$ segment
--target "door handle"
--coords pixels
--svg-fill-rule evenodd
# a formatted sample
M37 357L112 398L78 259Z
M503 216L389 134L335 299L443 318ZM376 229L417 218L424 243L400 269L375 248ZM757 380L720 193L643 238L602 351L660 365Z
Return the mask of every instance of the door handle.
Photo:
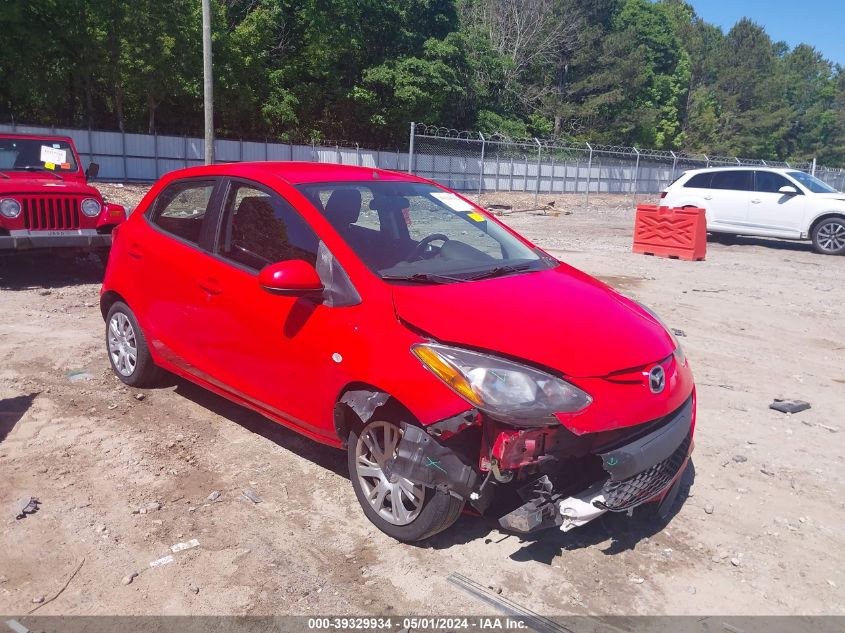
M712 200L712 196L708 195L705 195L704 198L706 200Z
M199 287L206 292L211 295L218 295L222 293L222 289L219 285L217 281L209 278L210 279L205 279L199 282Z
M753 204L757 204L761 203L761 200L759 199L752 199L751 202Z

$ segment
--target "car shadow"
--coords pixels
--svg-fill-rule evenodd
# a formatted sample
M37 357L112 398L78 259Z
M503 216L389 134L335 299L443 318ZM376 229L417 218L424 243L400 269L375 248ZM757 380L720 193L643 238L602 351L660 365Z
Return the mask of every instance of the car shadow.
M508 533L502 530L496 521L465 514L452 528L429 539L421 544L437 549L443 549L487 537L487 543L516 539L523 546L510 555L511 560L522 562L534 561L550 565L562 552L594 547L609 541L608 546L600 550L604 555L615 555L635 548L642 541L660 532L669 524L685 503L695 479L695 468L691 459L682 475L680 488L674 503L665 518L659 518L653 507L643 507L636 509L631 517L624 513L607 513L587 524L567 532L552 528L529 535Z
M310 439L252 410L231 401L189 381L174 376L162 383L162 386L175 386L175 393L216 414L227 419L283 448L292 452L331 472L348 479L348 471L344 452Z
M44 288L51 289L86 284L101 283L104 275L104 265L96 255L62 256L46 253L35 253L31 254L17 254L0 257L0 289L16 291Z
M30 407L39 393L35 392L28 395L24 395L0 399L0 443L3 442Z
M754 236L745 236L725 234L707 234L707 242L728 246L759 246L776 250L814 253L811 242L806 242Z

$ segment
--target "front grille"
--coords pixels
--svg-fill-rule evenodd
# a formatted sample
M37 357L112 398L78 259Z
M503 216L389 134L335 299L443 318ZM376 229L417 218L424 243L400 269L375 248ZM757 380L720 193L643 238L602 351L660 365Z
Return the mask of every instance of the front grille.
M664 490L674 478L684 463L687 456L692 436L688 434L672 455L665 460L625 480L615 482L610 480L603 486L604 501L602 505L611 511L624 511L634 507L652 498Z
M34 230L70 230L80 228L80 200L74 197L52 196L34 196L21 198L25 229Z

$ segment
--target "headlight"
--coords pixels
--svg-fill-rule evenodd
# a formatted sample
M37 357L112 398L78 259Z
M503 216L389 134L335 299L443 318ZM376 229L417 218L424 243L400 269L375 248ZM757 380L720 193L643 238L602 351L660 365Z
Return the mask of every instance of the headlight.
M643 304L638 302L636 303L657 321L664 329L670 337L674 346L673 353L678 364L682 366L686 365L686 358L681 345L673 331L665 323L655 312Z
M18 201L10 198L7 198L0 200L0 214L4 217L11 219L18 217L21 211L21 206Z
M95 217L100 214L101 208L101 204L97 199L88 199L83 200L81 207L84 214L89 217Z
M539 370L490 355L437 344L429 343L412 346L412 350L423 364L458 394L481 410L516 423L526 425L543 425L553 421L553 414L557 412L577 412L593 402L590 396L578 388L559 378Z

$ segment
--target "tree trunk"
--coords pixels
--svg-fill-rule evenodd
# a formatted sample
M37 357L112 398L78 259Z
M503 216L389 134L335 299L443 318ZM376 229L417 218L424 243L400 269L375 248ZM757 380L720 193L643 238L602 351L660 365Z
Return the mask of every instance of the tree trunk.
M155 116L157 105L158 105L152 95L148 95L148 109L149 113L148 126L148 134L156 134L155 123Z

